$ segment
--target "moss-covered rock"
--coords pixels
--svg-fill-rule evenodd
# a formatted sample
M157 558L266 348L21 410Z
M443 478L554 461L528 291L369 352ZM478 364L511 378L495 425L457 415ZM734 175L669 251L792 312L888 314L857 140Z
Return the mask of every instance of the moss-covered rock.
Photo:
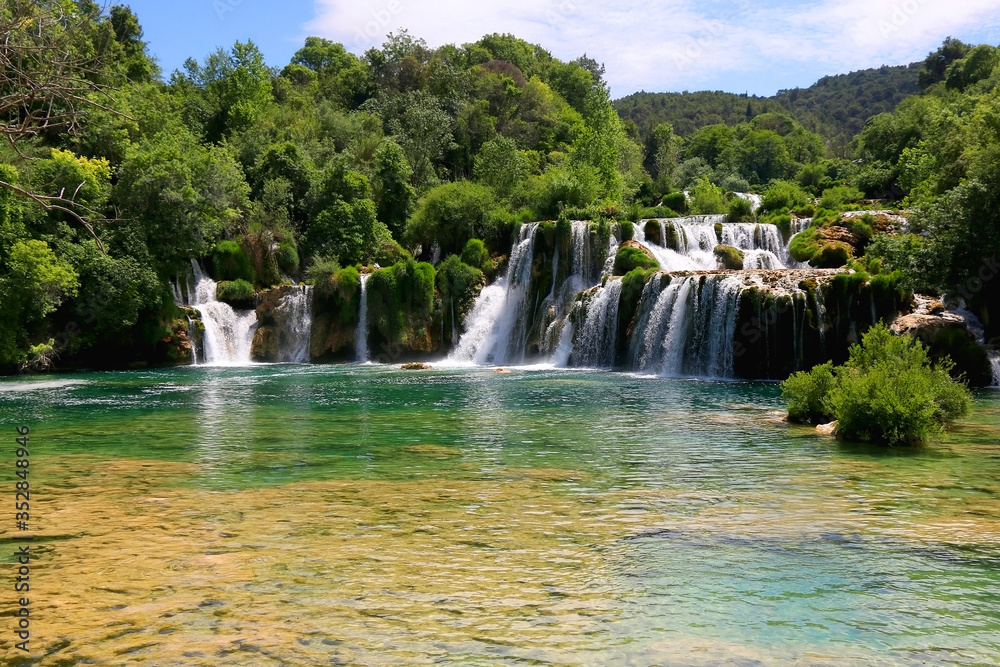
M250 309L256 307L256 294L252 284L244 280L235 280L233 281L226 281L218 283L216 298L220 301L228 304L234 308L239 309Z
M643 229L645 238L648 243L655 245L665 245L661 233L661 226L659 220L648 220L645 224Z
M743 270L744 266L744 254L738 249L734 247L726 245L719 245L714 248L714 253L722 268L733 270Z
M241 280L253 283L256 277L252 264L249 257L240 244L234 241L221 241L213 248L211 256L213 277L217 281L234 281Z
M614 275L619 276L623 276L636 268L651 269L658 269L660 265L658 261L651 253L648 249L633 241L627 241L619 246L616 256L614 266Z

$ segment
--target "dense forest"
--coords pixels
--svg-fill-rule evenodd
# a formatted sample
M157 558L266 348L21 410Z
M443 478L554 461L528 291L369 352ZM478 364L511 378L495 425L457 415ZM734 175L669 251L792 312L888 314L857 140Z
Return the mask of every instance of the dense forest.
M634 122L643 136L648 136L657 125L669 122L679 135L687 137L706 125L724 124L733 126L765 113L787 113L809 130L823 136L833 154L839 157L850 157L850 142L863 128L866 121L874 115L893 111L901 101L920 90L918 79L924 63L915 63L907 66L883 67L824 77L810 87L783 90L771 97L748 96L718 91L712 92L654 93L638 92L615 101L615 107L623 118Z
M303 281L328 290L347 289L364 265L385 267L375 275L397 293L387 311L427 307L434 298L479 286L501 266L520 223L547 219L634 220L686 213L730 213L736 220L757 215L731 192L764 193L764 215L774 220L860 208L863 197L887 199L915 211L910 235L877 237L858 252L839 258L871 272L900 271L914 287L933 293L962 290L996 336L1000 330L995 290L971 287L985 261L999 253L998 50L950 40L917 68L891 68L825 79L814 87L765 100L713 93L687 95L688 105L638 97L612 104L601 64L585 56L568 63L512 35L491 34L474 43L433 48L403 31L359 57L325 39L310 36L288 64L272 68L250 40L185 63L183 71L161 73L144 42L139 19L125 6L104 11L87 0L60 3L10 2L0 9L0 128L6 140L0 150L0 366L6 372L62 366L100 367L171 360L169 343L179 315L169 285L200 259L220 282L220 297L240 304L264 288ZM831 254L815 233L809 257ZM897 104L908 92L909 77L917 74L920 91ZM856 127L862 131L848 146L842 139ZM844 144L849 156L829 151Z

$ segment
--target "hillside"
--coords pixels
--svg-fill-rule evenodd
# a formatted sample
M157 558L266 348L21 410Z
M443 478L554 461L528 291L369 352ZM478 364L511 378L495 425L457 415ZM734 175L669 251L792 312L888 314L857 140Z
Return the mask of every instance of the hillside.
M902 100L919 91L917 76L921 63L911 65L862 70L846 74L824 77L811 87L779 91L774 97L749 96L718 91L712 92L655 93L639 92L614 101L614 105L621 117L634 121L645 137L656 124L670 122L679 136L689 136L702 127L715 124L735 125L762 113L783 111L791 113L804 127L820 134L835 151L846 146L862 129L867 119L880 113L893 111Z

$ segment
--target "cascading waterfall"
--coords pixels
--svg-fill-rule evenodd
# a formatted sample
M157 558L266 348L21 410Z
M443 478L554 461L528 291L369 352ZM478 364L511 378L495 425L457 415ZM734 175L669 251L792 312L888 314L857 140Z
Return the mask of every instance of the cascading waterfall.
M761 195L749 193L732 193L737 197L751 203L751 211L755 212L761 208L763 199Z
M252 342L257 323L257 316L254 310L237 311L227 304L216 299L217 283L206 275L196 261L191 260L195 281L193 307L200 312L204 329L204 365L245 365L250 363Z
M669 376L732 377L734 372L734 340L742 281L738 276L720 275L703 276L681 276L673 278L667 287L661 290L652 282L644 292L639 322L633 332L633 367L642 372Z
M611 368L614 364L615 348L618 326L618 309L622 288L621 279L609 279L605 285L599 288L586 306L586 317L572 348L572 364L579 367L598 368Z
M713 251L720 241L716 233L716 226L721 226L721 244L738 248L744 255L744 269L772 270L790 268L794 263L776 225L753 223L725 223L725 216L700 216L672 220L659 220L661 241L659 245L647 241L642 223L634 225L634 240L651 252L660 264L662 270L669 272L713 270L719 265ZM677 251L666 246L667 238L677 238Z
M519 238L512 251L507 272L503 278L482 291L466 321L466 331L450 357L453 361L481 364L515 364L523 362L528 326L526 321L529 309L527 300L530 284L535 234L538 222L521 226Z
M993 375L993 382L991 386L994 388L1000 388L1000 351L991 351L989 354L989 359L992 367Z
M302 364L307 363L309 359L312 318L312 288L305 286L285 295L278 304L276 314L284 324L283 329L284 334L279 352L279 362Z
M355 344L356 362L363 363L369 361L368 338L369 327L368 322L368 299L367 284L370 274L362 274L361 276L359 317L355 332Z

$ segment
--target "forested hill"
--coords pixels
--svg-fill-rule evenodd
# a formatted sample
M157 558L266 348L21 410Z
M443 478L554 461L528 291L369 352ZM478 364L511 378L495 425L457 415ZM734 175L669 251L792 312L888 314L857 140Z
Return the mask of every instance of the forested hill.
M640 92L614 101L615 108L623 118L634 121L644 136L660 123L669 122L679 136L689 136L702 127L715 124L735 125L767 112L790 112L804 127L823 136L831 148L842 148L860 132L868 118L881 113L893 111L902 100L920 91L917 80L922 62L911 65L862 70L847 74L823 77L813 86L780 91L773 97L760 97L721 92L648 93Z

